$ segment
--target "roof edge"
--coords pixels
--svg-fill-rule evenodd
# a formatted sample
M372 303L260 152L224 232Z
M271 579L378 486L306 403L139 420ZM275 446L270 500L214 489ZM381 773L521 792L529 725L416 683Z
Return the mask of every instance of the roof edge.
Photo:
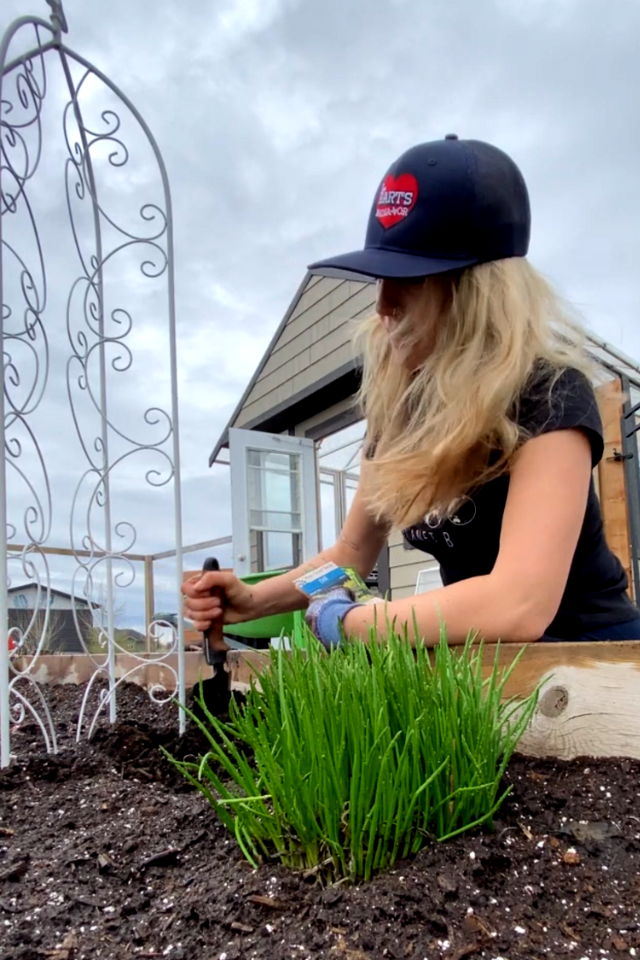
M309 271L309 276L318 276L332 279L347 280L371 284L377 282L370 276L358 273L353 271L342 269L328 267L325 269L317 269Z
M305 388L256 418L242 425L242 430L255 430L272 434L278 434L307 419L313 414L317 404L325 405L341 401L357 394L361 380L362 361L360 357L356 357L342 365L320 380Z
M66 598L75 600L88 606L99 607L103 605L72 594L66 591L51 586L47 587L46 585L40 584L36 581L31 581L13 586L7 588L7 593L14 593L23 590L27 590L34 587L38 588L41 593L55 594Z
M209 458L208 466L212 468L220 451L229 444L229 429L234 422L262 371L263 370L272 351L286 324L297 305L299 300L312 276L317 275L307 271L272 338L262 358L243 393L226 425Z

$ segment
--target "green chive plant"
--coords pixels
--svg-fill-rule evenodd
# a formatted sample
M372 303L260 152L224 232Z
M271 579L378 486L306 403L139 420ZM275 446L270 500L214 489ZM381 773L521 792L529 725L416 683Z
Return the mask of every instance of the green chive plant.
M190 714L207 738L211 749L197 763L167 757L205 797L237 841L246 859L255 867L260 860L277 860L291 867L313 872L322 882L366 880L434 840L443 841L490 821L511 788L501 790L502 775L535 707L537 691L524 701L503 700L504 686L513 668L499 670L497 653L489 678L482 678L482 647L469 638L464 648L449 648L444 630L436 649L410 645L407 634L392 634L384 645L372 639L369 644L351 642L327 655L305 626L305 650L295 643L291 651L271 650L269 665L249 692L243 708L232 702L228 723L210 714L200 692L199 703L205 719Z

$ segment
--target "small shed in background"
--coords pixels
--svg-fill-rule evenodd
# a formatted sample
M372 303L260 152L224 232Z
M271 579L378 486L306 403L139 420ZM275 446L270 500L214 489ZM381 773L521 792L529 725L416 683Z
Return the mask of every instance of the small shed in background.
M87 646L90 642L91 631L94 626L92 607L87 601L60 590L51 587L47 594L35 581L8 588L8 600L9 630L15 630L28 635L25 640L25 653L34 652L46 625L43 653L84 653L81 636Z

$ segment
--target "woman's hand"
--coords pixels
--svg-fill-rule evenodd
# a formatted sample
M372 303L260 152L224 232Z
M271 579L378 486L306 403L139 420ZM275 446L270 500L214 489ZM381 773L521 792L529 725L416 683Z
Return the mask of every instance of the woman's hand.
M256 608L252 588L240 580L232 572L212 571L191 577L182 583L182 591L184 599L183 612L184 617L192 621L196 630L203 632L209 629L214 620L223 617L223 622L229 624L238 623L257 618L261 614ZM223 599L218 596L211 596L212 589L216 587L222 589Z

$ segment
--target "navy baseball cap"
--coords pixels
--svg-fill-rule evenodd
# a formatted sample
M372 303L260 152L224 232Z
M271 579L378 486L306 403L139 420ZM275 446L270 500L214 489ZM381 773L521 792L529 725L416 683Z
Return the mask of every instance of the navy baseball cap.
M454 134L449 134L442 140L421 144L408 150L389 168L377 190L369 218L364 249L329 258L310 265L308 269L321 273L323 269L344 270L378 278L419 278L485 262L513 257L524 257L528 250L530 234L530 205L525 181L516 164L502 150L482 141L460 139Z

